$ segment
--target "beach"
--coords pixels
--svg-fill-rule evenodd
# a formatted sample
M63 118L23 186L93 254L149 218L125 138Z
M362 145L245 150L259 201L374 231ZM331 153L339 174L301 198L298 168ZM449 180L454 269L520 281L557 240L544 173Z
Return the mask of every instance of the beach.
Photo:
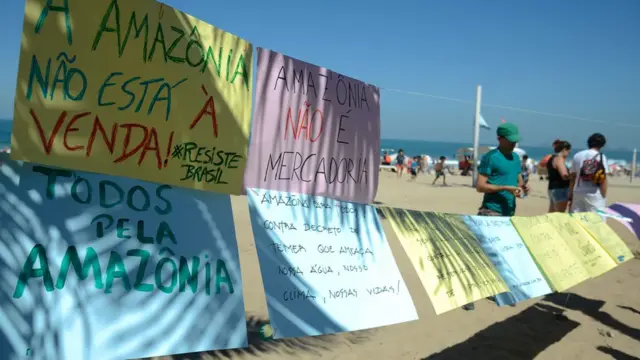
M477 302L475 311L467 312L459 308L437 316L428 297L388 221L382 220L384 229L397 263L411 294L419 316L417 321L368 330L307 338L263 341L259 335L259 327L269 320L249 217L246 196L232 196L233 208L241 261L247 319L249 326L249 348L188 355L183 358L197 359L227 358L298 359L558 359L566 360L609 359L636 359L640 354L640 261L640 242L630 231L614 221L609 222L636 255L636 259L627 262L597 278L582 283L566 292L519 303L514 307L498 307L487 299ZM447 176L448 187L432 186L433 175L425 175L412 182L407 175L397 180L395 173L383 171L375 204L419 210L467 214L476 214L482 196L470 187L471 177ZM534 177L531 181L532 191L529 197L518 201L517 215L531 216L545 213L548 207L545 183ZM640 203L640 180L631 185L628 178L610 178L609 203L618 202Z

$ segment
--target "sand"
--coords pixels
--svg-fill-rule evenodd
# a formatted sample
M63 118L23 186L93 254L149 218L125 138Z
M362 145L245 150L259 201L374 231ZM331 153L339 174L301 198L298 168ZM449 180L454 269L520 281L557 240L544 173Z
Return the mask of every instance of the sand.
M613 227L637 255L634 259L599 277L580 284L566 292L524 302L512 307L498 308L494 303L484 300L477 303L474 313L458 309L437 316L426 293L388 222L383 220L386 235L418 312L419 320L375 329L332 335L275 341L262 341L258 335L258 326L268 321L268 314L245 197L233 197L235 224L239 243L250 344L250 348L189 355L183 358L209 358L316 359L574 359L635 359L640 353L640 242L626 228L610 220ZM470 177L447 176L450 187L432 186L433 176L426 175L413 182L406 176L398 180L393 173L382 171L376 204L414 209L475 215L482 196L469 186ZM533 179L531 183L533 193L527 198L518 202L517 215L536 215L545 213L548 207L546 183ZM628 178L613 178L610 186L609 203L618 202L640 203L640 180L631 186Z

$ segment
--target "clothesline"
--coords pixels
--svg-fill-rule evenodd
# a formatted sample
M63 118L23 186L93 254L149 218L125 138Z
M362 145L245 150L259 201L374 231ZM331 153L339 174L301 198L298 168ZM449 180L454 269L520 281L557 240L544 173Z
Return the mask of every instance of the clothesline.
M584 118L570 115L553 113L540 111L529 109L496 104L482 103L482 108L495 108L521 112L533 114L573 120L592 123L604 124L625 127L640 128L640 124L619 123L608 121ZM471 105L475 105L475 101L469 101L461 99L417 92L381 87L380 89L388 91L412 95L432 98L458 102Z

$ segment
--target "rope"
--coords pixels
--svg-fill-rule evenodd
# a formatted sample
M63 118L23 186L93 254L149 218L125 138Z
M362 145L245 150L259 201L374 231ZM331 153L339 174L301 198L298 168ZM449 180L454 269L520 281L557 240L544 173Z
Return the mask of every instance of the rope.
M480 106L485 107L509 110L514 111L546 116L574 120L584 122L603 124L623 127L640 128L640 124L618 123L607 121L586 118L569 115L546 112L523 108L494 104L482 103ZM475 102L465 100L461 99L436 95L418 92L407 91L403 90L387 88L379 88L388 91L412 95L432 98L458 102L471 105L475 105Z

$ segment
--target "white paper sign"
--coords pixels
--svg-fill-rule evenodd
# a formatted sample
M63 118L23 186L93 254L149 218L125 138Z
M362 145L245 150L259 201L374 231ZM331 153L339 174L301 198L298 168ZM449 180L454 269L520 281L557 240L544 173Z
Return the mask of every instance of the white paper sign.
M305 195L255 189L248 189L251 221L257 248L274 338L310 336L365 329L416 320L417 315L413 302L396 264L374 208L370 206Z
M0 344L3 358L53 359L118 359L146 357L247 346L247 334L239 259L229 196L184 189L123 178L57 169L25 163L22 167L5 156L0 167L0 277L3 281L0 302Z

